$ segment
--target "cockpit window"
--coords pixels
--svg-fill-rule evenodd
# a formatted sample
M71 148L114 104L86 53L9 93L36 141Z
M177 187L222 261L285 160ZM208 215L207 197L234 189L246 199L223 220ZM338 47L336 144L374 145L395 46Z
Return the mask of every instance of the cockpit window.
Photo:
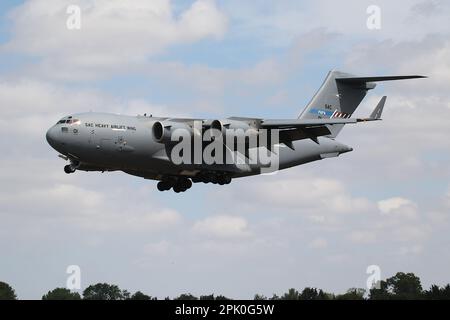
M65 118L58 121L57 124L69 124L78 125L80 124L80 120L76 119L72 119L72 117L68 117L68 119L65 119Z
M80 120L76 119L71 119L66 122L69 124L78 125L80 124Z

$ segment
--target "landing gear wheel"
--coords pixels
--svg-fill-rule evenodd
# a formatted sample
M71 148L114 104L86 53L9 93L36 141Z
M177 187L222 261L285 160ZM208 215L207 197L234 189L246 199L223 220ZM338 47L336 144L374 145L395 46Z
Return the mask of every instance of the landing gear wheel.
M75 172L75 171L70 165L66 165L64 168L64 172L67 174L70 174Z
M186 178L180 178L174 186L173 189L176 193L184 192L187 190L192 187L192 182L190 179Z
M186 190L192 187L192 181L188 179L187 178L184 182L183 180L183 184L182 184L184 189Z
M226 184L225 176L219 176L217 179L219 185L223 185Z
M217 177L217 180L220 185L225 185L230 183L231 181L231 177L227 175L221 175Z
M224 183L226 184L230 184L232 180L233 179L229 176L224 176Z
M171 187L171 185L166 181L159 181L157 185L157 189L160 191L166 191L170 189Z
M158 182L157 185L157 189L162 192L163 191L167 190L165 188L165 186L163 182Z

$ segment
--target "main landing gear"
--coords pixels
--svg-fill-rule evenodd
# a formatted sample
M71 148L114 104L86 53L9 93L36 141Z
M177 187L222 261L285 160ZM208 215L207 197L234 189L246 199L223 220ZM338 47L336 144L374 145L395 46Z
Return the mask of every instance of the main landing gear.
M197 176L193 178L192 179L194 183L199 182L217 184L221 185L225 185L231 183L232 178L228 175L225 173L216 172L218 173L208 173Z
M190 179L183 177L179 177L181 178L176 178L161 180L163 181L158 182L157 187L159 191L165 191L169 190L173 187L173 191L177 193L184 192L189 189L192 185L192 181Z
M199 182L216 184L223 185L231 183L232 178L226 173L218 172L210 172L208 173L204 173L191 178L183 177L177 177L173 176L169 177L165 177L162 181L158 182L157 187L159 191L166 191L172 189L177 193L184 192L192 187L192 183L199 183Z

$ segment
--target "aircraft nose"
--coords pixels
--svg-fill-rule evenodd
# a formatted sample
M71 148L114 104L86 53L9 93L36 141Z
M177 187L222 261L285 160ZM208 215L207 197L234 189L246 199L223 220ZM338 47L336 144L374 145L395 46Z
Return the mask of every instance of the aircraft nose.
M57 136L56 129L55 127L51 127L47 132L46 135L46 139L50 146L54 147L57 141Z

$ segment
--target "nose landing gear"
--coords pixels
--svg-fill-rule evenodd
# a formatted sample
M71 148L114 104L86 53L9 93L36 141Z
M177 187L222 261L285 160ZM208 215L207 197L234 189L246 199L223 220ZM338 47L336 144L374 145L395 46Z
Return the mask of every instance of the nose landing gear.
M70 174L75 172L77 170L73 168L72 167L71 165L67 165L64 167L64 171L66 174Z
M70 164L65 166L64 168L64 172L67 174L70 174L75 172L79 166L80 164L77 162L72 162L72 160Z

